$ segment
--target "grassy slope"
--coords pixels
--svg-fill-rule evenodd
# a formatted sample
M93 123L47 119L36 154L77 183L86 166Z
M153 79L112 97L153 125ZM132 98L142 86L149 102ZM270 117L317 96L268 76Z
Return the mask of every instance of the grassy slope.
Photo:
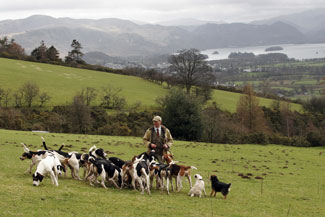
M25 81L34 81L39 85L42 91L46 91L52 98L50 102L51 105L64 104L71 101L72 96L81 91L82 88L88 86L100 89L110 84L113 87L119 87L123 89L122 94L130 105L140 100L143 106L151 106L155 104L155 100L158 96L162 96L167 93L167 90L156 84L149 82L137 77L120 75L102 72L79 69L54 65L37 63L0 58L0 86L3 88L10 88L14 90L18 89ZM213 101L216 101L220 106L223 109L235 112L238 100L241 94L218 90L213 91ZM270 105L272 100L262 98L260 101L261 105ZM292 108L296 110L300 110L301 106L296 104L292 104ZM99 100L100 96L96 98Z
M138 77L126 76L102 72L60 66L22 61L12 60L0 58L0 86L4 88L18 89L25 81L33 81L40 85L41 91L46 91L52 97L51 102L53 104L64 104L70 101L72 97L84 87L90 86L99 89L108 85L116 88L119 87L123 89L122 94L125 96L128 103L132 104L138 101L141 101L143 105L152 105L155 103L153 99L166 93L168 91L155 84L146 81Z
M59 145L63 142L67 145L72 145L71 150L80 151L81 146L88 148L93 144L115 153L109 156L117 156L123 159L129 159L134 155L145 151L140 138L132 137L117 137L59 134L43 134L27 132L0 130L0 191L0 216L112 216L213 216L237 216L324 216L325 210L324 204L325 200L325 154L321 155L318 153L325 152L325 148L299 148L270 145L266 146L252 145L223 145L176 141L172 149L176 159L183 164L196 166L199 170L192 172L201 174L206 182L206 190L209 195L211 189L207 177L212 173L217 174L222 181L232 182L232 189L227 200L223 200L220 194L215 198L191 198L186 195L189 189L187 182L183 182L184 188L181 192L174 192L169 196L154 190L151 196L140 194L131 190L118 190L112 187L106 190L101 187L91 187L88 183L71 179L70 175L59 179L59 187L53 186L50 182L49 178L45 178L40 187L32 187L32 176L23 174L30 162L26 161L20 161L19 157L24 150L19 143L24 142L34 149L41 148L40 136L44 135L49 146L54 148L53 144ZM236 173L252 173L256 176L267 172L266 177L263 182L263 194L261 194L261 181L254 179L241 179Z
M213 100L217 102L217 103L222 109L227 110L231 112L235 112L236 110L237 103L240 98L241 95L242 97L242 94L230 92L219 90L215 90L213 93ZM259 105L268 107L272 104L273 100L265 98L258 97L259 101ZM301 105L293 103L290 104L292 110L301 111L302 109Z

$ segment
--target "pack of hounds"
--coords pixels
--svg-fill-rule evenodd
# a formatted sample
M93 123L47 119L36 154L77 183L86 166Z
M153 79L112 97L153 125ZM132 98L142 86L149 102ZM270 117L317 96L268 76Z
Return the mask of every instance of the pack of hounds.
M36 170L33 174L33 185L38 186L45 176L49 175L53 184L59 186L58 178L63 172L66 177L68 166L71 171L71 177L77 180L82 180L79 175L80 168L83 168L84 174L84 180L88 182L92 186L100 183L106 189L106 183L110 183L118 189L129 188L136 190L140 190L143 195L145 191L151 195L151 189L155 181L156 188L166 192L170 194L169 186L171 186L171 191L180 191L183 187L182 182L185 177L187 178L190 186L189 196L193 197L195 196L199 197L206 196L205 185L204 181L201 175L195 173L195 184L192 186L191 173L191 169L198 169L193 166L186 166L177 164L173 159L172 153L164 153L163 157L167 164L162 164L157 162L154 156L154 152L149 153L145 152L135 156L130 161L125 161L117 157L108 157L102 148L97 148L95 145L90 148L88 153L69 152L69 153L62 151L64 144L57 150L49 150L43 137L42 138L44 150L31 151L23 142L24 152L20 158L21 160L30 159L32 161L25 173L32 173L32 167L37 166ZM210 179L212 191L210 195L215 197L217 192L221 192L225 200L230 190L231 183L227 184L219 181L216 175L211 175ZM175 180L176 189L174 190L173 177Z

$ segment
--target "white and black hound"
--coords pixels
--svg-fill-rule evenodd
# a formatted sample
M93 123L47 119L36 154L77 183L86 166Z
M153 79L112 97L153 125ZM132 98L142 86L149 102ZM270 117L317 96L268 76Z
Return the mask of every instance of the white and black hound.
M32 169L32 168L35 164L37 166L39 162L43 159L47 157L47 151L40 150L34 151L30 151L28 147L23 143L21 143L24 149L24 151L21 157L20 156L20 160L31 159L32 161L29 167L25 172L26 173L31 173Z
M108 159L117 166L122 169L122 168L125 163L125 161L119 158L115 157L109 157Z
M143 158L147 155L144 154L139 155L141 156L140 158L136 157L133 158L131 165L129 169L129 172L132 178L132 185L135 190L136 190L136 185L135 187L136 181L139 183L141 191L141 194L144 194L144 183L148 194L151 194L150 189L150 188L149 167L146 160Z
M168 194L170 193L169 190L169 184L170 180L169 178L171 175L171 170L169 166L170 165L158 163L154 162L156 163L152 163L149 168L150 168L150 175L151 183L153 183L153 179L156 178L156 185L157 189L160 188L163 192L165 188L166 189Z
M91 157L91 156L95 158L95 159L98 158L106 159L107 155L102 148L97 148L95 145L93 146L89 149L89 157Z
M87 179L89 179L90 183L90 185L94 185L92 183L97 180L98 176L102 177L101 178L101 185L105 188L107 188L105 184L105 181L111 181L118 189L120 184L120 187L122 182L121 177L121 168L120 168L110 161L105 159L95 159L93 156L89 157L89 161L93 164L93 166L86 178ZM90 178L93 174L94 176L95 177L91 178ZM117 180L118 184L116 182Z
M54 185L58 186L58 175L61 175L61 169L63 169L63 168L59 160L53 152L48 152L48 153L47 157L41 160L38 165L36 171L33 175L33 184L34 186L38 186L43 179L46 174L50 174L51 180Z
M179 165L174 162L176 161L173 161L173 155L171 154L164 153L164 158L167 162L169 166L170 169L170 173L169 177L172 188L173 191L174 189L172 178L174 177L176 181L176 188L179 192L182 188L182 181L184 177L187 177L189 182L190 188L192 188L191 171L191 169L197 169L197 168L193 166L189 166Z
M46 150L42 150L32 151L25 145L27 144L21 143L23 147L24 151L20 158L20 160L31 159L32 162L31 163L29 167L25 172L26 173L32 173L32 169L35 165L37 166L39 162L43 159L47 157L48 151ZM63 147L62 145L59 150L60 151Z
M77 158L76 153L78 152L71 152L69 153L61 151L62 147L63 149L64 143L59 150L53 150L54 153L61 163L65 169L66 172L66 166L68 166L70 168L71 172L71 176L75 179L81 180L81 178L79 176L79 161ZM46 145L45 139L42 137L44 149L48 150L48 148ZM65 175L66 177L66 173L65 171Z

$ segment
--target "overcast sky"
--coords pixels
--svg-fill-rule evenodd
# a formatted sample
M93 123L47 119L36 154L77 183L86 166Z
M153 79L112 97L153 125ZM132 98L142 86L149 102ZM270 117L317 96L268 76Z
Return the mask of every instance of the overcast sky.
M50 0L0 0L0 20L24 18L36 14L41 14L56 17L89 18L94 19L115 17L117 18L142 21L151 23L161 21L165 21L186 18L192 18L213 21L238 22L245 22L298 12L310 9L319 8L325 8L325 0L159 0L161 1L153 0Z

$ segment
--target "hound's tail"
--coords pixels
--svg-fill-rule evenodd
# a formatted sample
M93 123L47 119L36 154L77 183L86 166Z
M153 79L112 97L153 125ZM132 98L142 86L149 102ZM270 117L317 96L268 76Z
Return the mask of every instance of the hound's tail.
M89 153L96 149L97 149L96 145L92 146L89 150Z
M59 149L57 150L60 151L63 149L64 145L63 143Z
M188 170L189 169L193 169L197 170L197 168L193 166L186 166L185 169Z
M48 149L46 145L46 143L44 137L41 137L43 146L45 150L49 150Z

